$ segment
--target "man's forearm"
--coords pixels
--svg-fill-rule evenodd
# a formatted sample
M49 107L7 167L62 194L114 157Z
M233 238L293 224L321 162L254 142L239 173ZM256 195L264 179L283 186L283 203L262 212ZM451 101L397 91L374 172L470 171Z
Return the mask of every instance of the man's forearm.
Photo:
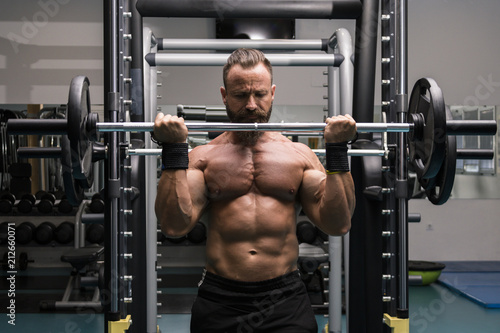
M327 175L323 199L320 205L320 218L324 231L332 235L342 235L348 232L350 228L352 215L354 211L355 203L354 187L350 172L343 172L337 174Z
M188 185L187 181L186 170L164 170L158 185L157 195L155 205L155 211L158 221L160 221L162 232L171 237L179 237L184 235L189 231L192 224L193 211L193 207Z

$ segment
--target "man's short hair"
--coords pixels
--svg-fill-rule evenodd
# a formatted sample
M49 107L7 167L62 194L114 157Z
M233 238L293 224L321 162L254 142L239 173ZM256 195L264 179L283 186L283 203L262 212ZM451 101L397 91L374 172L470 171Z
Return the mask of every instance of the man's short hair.
M244 48L240 48L236 50L228 57L227 62L224 66L223 71L223 77L224 87L226 87L227 76L230 70L234 65L239 64L242 68L246 69L254 67L260 63L263 63L268 70L270 74L272 84L273 78L272 67L270 61L267 59L262 51L255 49Z

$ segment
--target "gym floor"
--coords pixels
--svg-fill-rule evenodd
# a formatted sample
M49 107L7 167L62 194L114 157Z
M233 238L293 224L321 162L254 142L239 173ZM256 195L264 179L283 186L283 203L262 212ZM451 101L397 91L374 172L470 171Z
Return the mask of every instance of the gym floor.
M103 314L88 310L69 313L55 313L41 312L38 308L39 301L43 299L59 299L62 295L69 271L65 269L56 269L46 270L31 268L24 272L20 272L17 277L16 304L16 314L15 327L8 323L9 318L5 315L0 321L0 332L20 332L27 333L34 332L57 333L68 332L91 333L103 332L104 322ZM411 286L409 290L410 309L410 333L445 333L449 332L472 333L498 333L500 325L500 308L488 309L460 295L438 283L434 283L428 286ZM189 332L189 325L190 317L189 313L190 303L194 298L196 288L177 286L179 280L187 281L191 284L199 279L198 272L187 279L184 273L181 280L174 275L167 276L159 287L162 293L157 300L163 304L159 309L160 317L157 322L162 332L173 332L178 333ZM2 272L0 286L1 292L0 299L1 313L5 313L8 299L7 294L5 272ZM328 321L323 315L316 315L320 333ZM346 331L345 315L343 317L343 332Z

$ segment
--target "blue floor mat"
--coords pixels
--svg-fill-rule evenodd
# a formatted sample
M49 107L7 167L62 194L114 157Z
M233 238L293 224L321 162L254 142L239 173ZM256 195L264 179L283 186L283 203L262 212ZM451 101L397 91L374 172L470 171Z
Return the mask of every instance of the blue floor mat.
M500 308L500 262L489 262L455 262L445 263L446 267L439 278L440 283L469 299L487 308Z

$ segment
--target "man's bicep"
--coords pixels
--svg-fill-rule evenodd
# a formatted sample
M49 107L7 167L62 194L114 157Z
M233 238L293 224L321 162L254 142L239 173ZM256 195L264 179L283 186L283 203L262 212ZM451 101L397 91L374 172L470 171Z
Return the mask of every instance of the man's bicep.
M203 171L198 169L188 169L187 173L188 185L192 202L194 213L199 217L208 203L207 189L206 185Z
M305 170L304 173L299 195L302 208L306 214L310 219L315 220L317 217L319 205L324 191L325 182L326 178L325 173L319 170L313 169Z

